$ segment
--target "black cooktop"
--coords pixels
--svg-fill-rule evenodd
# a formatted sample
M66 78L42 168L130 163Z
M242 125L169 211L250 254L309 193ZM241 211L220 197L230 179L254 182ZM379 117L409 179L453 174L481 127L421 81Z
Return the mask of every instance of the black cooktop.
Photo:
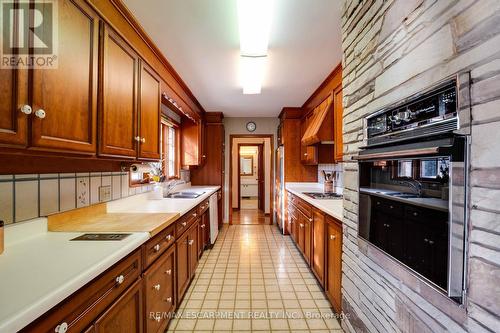
M312 192L311 192L303 192L303 194L315 199L340 199L344 197L341 194L333 193Z

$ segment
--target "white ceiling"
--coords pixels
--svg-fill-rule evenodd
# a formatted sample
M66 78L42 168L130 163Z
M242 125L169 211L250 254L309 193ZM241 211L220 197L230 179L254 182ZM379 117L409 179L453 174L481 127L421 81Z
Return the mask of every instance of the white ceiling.
M191 90L206 111L223 111L226 117L268 117L277 116L283 106L301 106L340 61L342 56L341 45L340 0L275 0L275 6L269 45L268 67L261 94L257 95L243 95L239 79L239 42L236 0L124 0L125 3Z

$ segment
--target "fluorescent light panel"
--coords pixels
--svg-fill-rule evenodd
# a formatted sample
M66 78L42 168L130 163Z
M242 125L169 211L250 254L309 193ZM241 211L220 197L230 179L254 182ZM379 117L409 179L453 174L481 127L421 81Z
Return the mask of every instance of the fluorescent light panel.
M273 5L274 0L238 0L238 12L240 39L240 72L243 89L243 94L260 94L266 63Z

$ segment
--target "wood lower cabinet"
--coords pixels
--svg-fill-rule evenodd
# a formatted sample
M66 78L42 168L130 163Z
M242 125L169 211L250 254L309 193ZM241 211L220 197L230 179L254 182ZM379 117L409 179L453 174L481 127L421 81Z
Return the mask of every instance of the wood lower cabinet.
M137 155L137 144L140 139L137 134L137 93L139 58L136 52L109 26L102 24L102 31L103 36L101 50L102 74L100 110L99 109L100 130L99 155L134 159Z
M92 330L88 330L87 332L103 333L116 332L143 333L143 319L144 315L143 308L142 280L138 279L133 286L132 286L110 307L96 320Z
M199 245L198 246L199 223L195 222L186 233L188 234L188 247L189 247L188 251L189 259L188 257L189 269L189 274L191 280L194 277L196 269L198 265L199 259L198 251Z
M317 209L313 209L312 235L311 256L311 268L313 272L322 286L324 287L325 273L325 216L323 212Z
M201 214L199 221L198 236L198 257L201 257L205 248L210 245L210 221L209 210L207 210Z
M335 310L339 313L341 312L341 289L342 267L342 225L334 219L328 216L326 219L327 223L327 233L326 248L327 260L326 258L327 276L325 286L325 290L327 295Z

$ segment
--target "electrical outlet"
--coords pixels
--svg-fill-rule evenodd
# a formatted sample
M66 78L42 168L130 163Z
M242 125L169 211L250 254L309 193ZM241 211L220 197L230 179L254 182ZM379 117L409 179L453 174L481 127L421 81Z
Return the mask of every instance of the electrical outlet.
M99 201L101 202L106 201L110 201L111 199L111 186L109 185L105 186L100 186L99 189Z

